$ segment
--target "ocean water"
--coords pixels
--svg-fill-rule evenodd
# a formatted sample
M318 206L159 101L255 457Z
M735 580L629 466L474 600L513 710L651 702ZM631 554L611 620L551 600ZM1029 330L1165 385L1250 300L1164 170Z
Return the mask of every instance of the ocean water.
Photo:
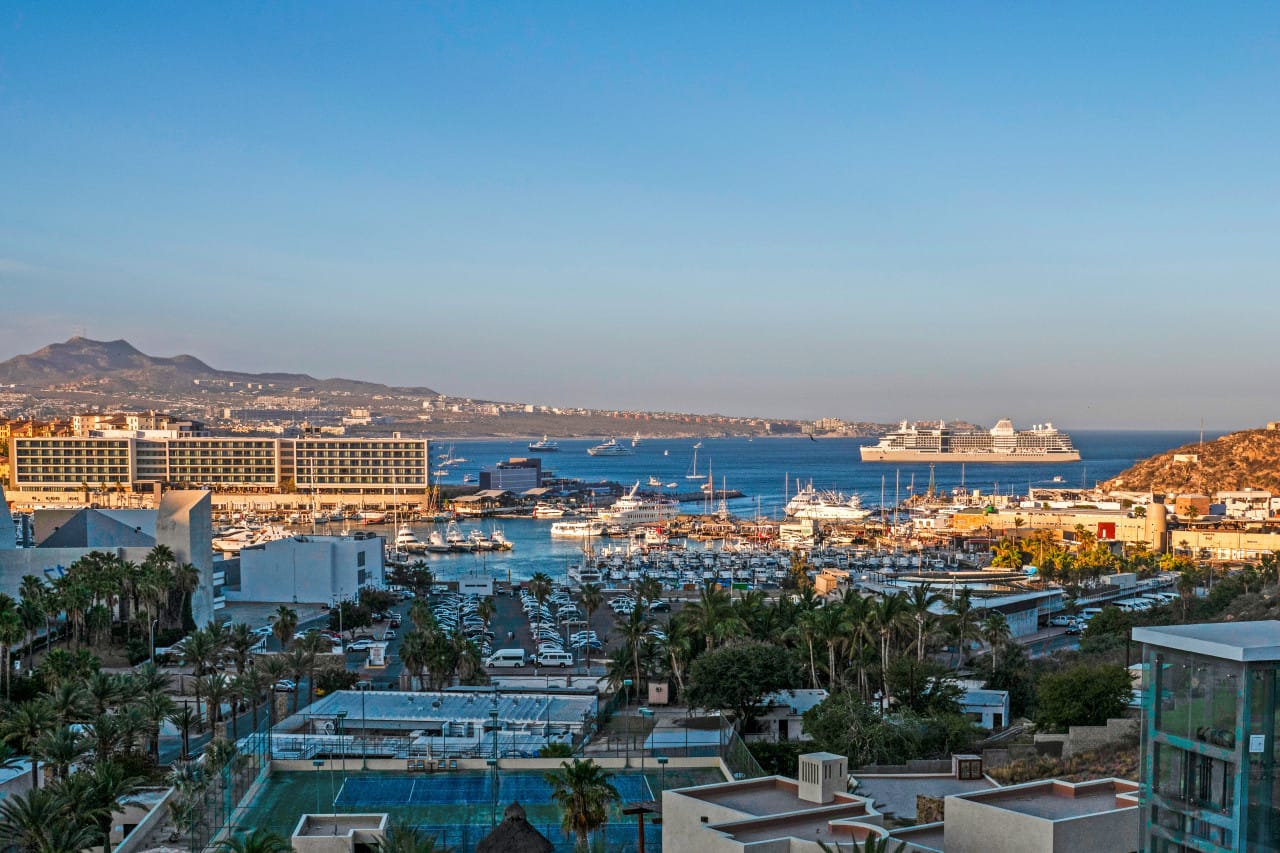
M930 474L928 464L862 463L857 449L873 439L702 438L696 469L702 480L685 479L693 464L693 439L642 439L632 456L592 457L585 451L598 440L568 439L559 441L561 452L542 454L544 472L591 481L612 480L628 485L638 481L645 490L650 476L677 486L664 492L696 492L710 469L717 486L742 491L745 497L726 502L734 515L780 517L788 495L795 493L798 483L860 496L867 507L889 504L927 490ZM1053 464L937 464L934 469L935 488L946 491L961 486L991 492L1026 494L1029 488L1056 485L1078 487L1111 478L1141 459L1198 440L1198 433L1176 431L1071 431L1072 438L1082 457L1081 462ZM520 581L540 570L559 578L580 556L581 542L550 539L550 521L527 519L484 520L461 524L488 531L497 525L514 544L513 551L498 553L424 555L438 577L449 579L472 571ZM531 456L525 440L432 441L433 456L450 448L469 462L454 467L442 483L461 483L463 475L514 456ZM701 503L681 504L682 512L702 512ZM425 539L430 523L415 526L418 537Z

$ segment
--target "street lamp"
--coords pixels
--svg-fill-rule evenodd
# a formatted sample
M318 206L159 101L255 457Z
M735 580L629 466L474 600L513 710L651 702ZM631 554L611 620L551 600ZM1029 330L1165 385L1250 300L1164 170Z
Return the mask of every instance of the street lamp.
M367 749L368 735L367 724L366 701L366 690L361 690L362 720L361 732L362 736L362 742L361 751L362 763L361 767L362 771L367 770Z
M155 663L155 630L158 624L159 618L155 619L152 619L150 625L150 643L151 659L152 663Z
M348 713L344 710L338 712L336 716L337 720L337 726L343 771L345 776L346 769L345 760L345 747L344 724Z
M321 814L320 807L320 789L317 781L315 785L316 809L316 815ZM312 763L318 774L324 762L319 759L314 759Z
M661 780L659 798L661 798L662 791L665 791L665 769L669 759L665 756L658 756L656 760L661 769Z
M491 811L492 825L496 826L496 813L498 790L498 722L499 714L497 689L496 685L492 697L492 705L489 713L491 721L492 743L492 755L487 761L491 769L492 806Z
M631 735L630 728L630 716L625 713L623 715L626 728L624 738L624 745L626 762L623 767L629 767L629 761L630 739ZM629 678L623 680L623 685L626 691L626 701L624 707L629 708L629 695L633 680Z
M654 712L651 708L642 706L638 710L638 714L642 717L647 718L651 718L654 716ZM643 739L640 748L642 765L641 763L642 775L645 768L645 749Z

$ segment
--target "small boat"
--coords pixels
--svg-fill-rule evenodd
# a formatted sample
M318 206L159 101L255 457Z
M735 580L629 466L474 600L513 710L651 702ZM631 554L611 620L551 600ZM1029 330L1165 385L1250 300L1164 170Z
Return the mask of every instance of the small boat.
M489 539L494 549L503 551L512 550L514 546L505 536L504 532L500 529L495 528L490 534Z
M699 442L693 446L693 455L689 471L685 474L685 479L704 479L704 475L697 473L697 449L701 446L701 442Z
M615 456L634 455L631 449L611 438L604 442L587 450L588 454L594 456Z
M663 485L662 481L658 478L654 476L650 476L648 480L648 485L652 487L660 487Z
M452 550L451 546L445 541L441 533L436 530L434 530L429 533L426 546L426 550L431 553L446 553Z
M468 473L464 475L463 480L464 485L477 483L477 478L475 474Z
M564 508L551 504L540 503L534 506L533 515L534 518L558 518L563 517L566 513Z
M558 452L559 448L557 442L550 440L546 434L542 439L528 444L528 450L535 452Z
M212 545L215 550L225 553L238 553L245 548L289 537L293 534L285 528L273 525L269 525L258 529L244 527L232 528L213 538Z
M366 510L358 513L357 518L363 524L381 524L386 522L388 515L386 512Z
M678 487L678 482L670 482L665 484L665 488L673 489Z

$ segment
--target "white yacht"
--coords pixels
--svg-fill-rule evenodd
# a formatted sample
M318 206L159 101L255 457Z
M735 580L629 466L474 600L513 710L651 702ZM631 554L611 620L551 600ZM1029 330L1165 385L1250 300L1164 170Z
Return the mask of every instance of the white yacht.
M550 440L545 434L540 441L530 442L527 446L529 451L538 452L558 452L559 448L557 442Z
M426 545L426 550L431 553L446 553L452 550L450 544L446 542L439 530L434 530L429 533Z
M399 527L396 534L394 545L396 550L410 553L417 552L424 552L428 546L418 538L409 525L406 524Z
M225 553L238 553L244 548L289 537L294 534L282 527L274 525L268 525L260 528L239 527L230 529L213 538L212 545L215 550Z
M832 491L819 492L810 484L798 492L787 504L785 510L787 517L804 518L822 521L858 521L870 516L872 511L863 507L859 496L855 494L847 498L841 493Z
M566 515L566 510L562 507L553 504L539 503L534 507L533 514L533 518L559 518Z
M609 524L627 525L648 524L659 522L674 515L674 511L669 509L667 503L658 498L642 497L638 495L639 483L638 480L631 490L607 509L599 513L600 519Z
M620 456L633 455L633 450L612 438L587 450L588 454L594 456Z
M591 536L598 536L602 534L604 529L604 523L596 518L587 520L554 522L551 527L550 533L552 537L565 538L585 538Z

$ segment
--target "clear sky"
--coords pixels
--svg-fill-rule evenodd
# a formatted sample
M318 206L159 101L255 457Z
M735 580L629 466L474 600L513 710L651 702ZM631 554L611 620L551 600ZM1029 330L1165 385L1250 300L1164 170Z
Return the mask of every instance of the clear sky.
M74 335L127 340L155 355L188 352L226 369L289 370L431 386L451 394L563 404L807 417L1053 420L1067 427L1236 427L1280 417L1275 395L1280 269L1280 12L1274 3L413 3L53 3L0 1L0 359Z

